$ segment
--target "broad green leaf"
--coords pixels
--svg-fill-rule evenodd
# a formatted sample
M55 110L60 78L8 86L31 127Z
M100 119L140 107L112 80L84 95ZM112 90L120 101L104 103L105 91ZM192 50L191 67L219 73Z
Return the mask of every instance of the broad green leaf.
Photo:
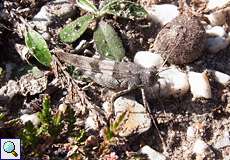
M98 12L98 10L95 5L94 5L92 1L88 0L77 0L77 5L84 10L85 10L89 12L94 13Z
M114 29L108 24L102 21L101 21L98 26L97 30L94 33L94 37L93 37L96 44L97 50L104 56L117 61L121 61L121 60L125 55L125 51L123 47L123 45L120 39Z
M60 38L63 42L69 43L73 42L79 38L86 30L89 24L93 21L94 17L93 15L87 15L80 17L72 22L68 24L63 28L59 34Z
M43 38L40 34L35 31L31 29L26 33L25 38L25 42L27 46L30 50L31 51L33 56L42 64L46 66L50 66L51 60L52 62L52 57L47 45L46 41Z
M130 1L124 0L113 0L109 2L100 10L100 15L107 14L112 14L116 16L127 18L133 19L134 18L145 18L147 15L148 14L146 10L140 5L136 3Z

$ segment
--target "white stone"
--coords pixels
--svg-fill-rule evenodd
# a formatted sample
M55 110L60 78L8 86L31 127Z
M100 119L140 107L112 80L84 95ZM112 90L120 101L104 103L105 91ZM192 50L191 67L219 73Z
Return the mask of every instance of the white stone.
M204 154L209 147L203 140L199 139L197 139L194 144L193 147L193 153L194 153L198 155L200 155Z
M220 149L225 147L230 146L230 138L229 131L225 131L223 136L219 138L218 139L216 143L215 142L214 146L216 149Z
M187 138L194 138L196 134L197 130L195 127L191 126L190 125L187 129Z
M58 108L59 111L64 114L65 113L68 106L67 105L63 103L64 104L60 104Z
M42 36L45 40L49 41L51 37L49 33L48 32L44 32L43 34L42 32Z
M40 11L33 17L33 21L32 21L35 25L37 28L38 29L42 32L48 31L47 30L48 25L52 23L51 18L52 16L50 12L49 14L49 8L46 6L42 6L44 7L41 7Z
M229 84L230 80L230 76L224 73L217 71L212 71L212 75L214 76L215 81L216 81L221 84L224 85L225 85Z
M65 0L66 1L60 0L55 0L54 2L49 5L50 11L51 9L52 14L58 17L65 18L70 17L75 13L76 9L75 5L74 5L69 2Z
M206 30L206 33L211 36L214 36L223 37L227 34L226 33L223 27L219 26L215 26L211 28Z
M166 160L167 159L166 156L163 155L163 154L156 151L147 145L144 146L137 152L141 154L146 154L147 155L149 160Z
M98 122L97 115L92 112L89 112L89 114L85 121L85 128L87 131L90 130L98 130L99 128L99 126Z
M207 7L205 7L209 10L212 10L217 8L221 8L225 7L229 2L230 4L230 0L208 0Z
M161 66L164 61L160 54L153 53L149 51L139 51L135 54L134 59L134 63L138 64L145 68L157 67L157 68Z
M146 88L146 93L147 97L149 95L153 96L152 99L155 96L160 97L158 96L167 97L172 96L176 97L181 96L188 92L189 90L189 86L187 74L181 71L174 67L170 67L172 68L161 69L164 70L159 72L159 77L156 84L152 87L150 87ZM149 98L151 98L150 96Z
M160 5L154 5L149 8L147 8L147 10L150 16L153 20L154 21L160 23L161 25L165 25L166 24L179 15L178 7L174 5L168 4L164 4Z
M20 92L20 88L17 82L13 80L9 80L7 84L7 89L6 96L10 97L11 98L15 95Z
M201 98L205 98L208 99L212 98L211 89L208 79L208 78L205 72L201 73L190 71L188 74L188 78L190 86L190 89L193 96L193 99Z
M105 101L102 105L103 110L105 111L106 115L110 115L112 112L112 108L109 102L107 101Z
M33 113L35 114L32 114L28 115L30 114L25 114L20 117L21 120L23 124L24 124L29 121L31 121L34 126L37 127L40 123L40 119L38 117L38 113Z
M124 137L134 134L140 134L148 130L151 126L151 119L148 113L143 105L135 101L136 100L129 99L125 97L120 97L116 99L114 103L114 110L116 119L115 121L119 118L121 114L126 113L126 114L123 121L122 121L118 130L118 135Z
M210 53L217 53L222 50L226 48L229 44L229 43L228 39L227 39L223 37L211 37L209 38L208 38L206 43L206 47Z

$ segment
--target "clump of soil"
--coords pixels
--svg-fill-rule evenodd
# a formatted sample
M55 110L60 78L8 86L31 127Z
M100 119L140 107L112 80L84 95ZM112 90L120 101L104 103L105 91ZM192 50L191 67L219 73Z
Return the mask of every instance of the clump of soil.
M204 29L198 18L194 16L190 16L186 14L182 14L177 17L165 26L163 28L159 33L157 36L153 45L153 49L158 52L162 54L164 58L168 58L168 62L170 63L177 64L182 64L189 63L195 60L201 56L203 52L205 39L206 38Z

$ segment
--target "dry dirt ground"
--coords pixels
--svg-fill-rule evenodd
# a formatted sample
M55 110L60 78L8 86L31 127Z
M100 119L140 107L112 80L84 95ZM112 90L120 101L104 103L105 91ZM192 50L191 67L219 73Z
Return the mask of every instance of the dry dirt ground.
M97 144L93 147L85 145L83 141L76 150L81 155L79 159L96 159L102 155L115 151L120 158L118 159L130 159L141 146L146 145L150 146L159 152L165 150L169 159L199 159L196 155L192 153L194 141L198 138L202 138L210 147L205 159L223 159L230 156L230 145L219 149L213 147L223 136L225 132L229 132L230 128L230 86L223 86L210 79L212 90L212 99L208 100L202 99L192 100L191 92L180 98L157 98L150 102L152 113L156 119L158 128L166 146L164 146L155 127L140 135L131 136L126 139L122 138L103 151L102 146L103 139L97 138ZM27 69L28 64L22 60L15 48L15 44L24 44L24 38L17 32L16 24L21 23L15 16L9 13L18 10L22 12L14 12L28 21L29 21L47 1L19 0L6 0L4 3L8 13L7 18L0 18L0 46L1 50L0 61L0 66L7 72L3 75L10 75L1 79L0 87L6 85L10 79L19 79ZM68 96L72 108L76 107L77 102L81 101L82 96L87 96L91 98L86 104L94 104L100 107L105 98L103 93L105 89L96 84L89 85L84 91L82 95L76 90L87 85L90 81L87 78L82 84L78 83L78 87L70 87L60 76L58 85L48 87L43 91L32 96L26 95L15 95L6 105L5 101L0 99L0 111L6 114L8 120L18 118L25 110L30 113L34 113L41 110L42 96L47 93L51 98L52 109L54 114L63 97ZM132 59L137 50L148 50L155 37L160 29L158 25L153 24L145 28L140 28L140 24L146 25L147 21L139 21L125 20L121 18L114 19L113 17L108 16L107 21L112 24L122 39L129 58ZM70 150L71 146L68 137L62 137L62 132L56 140L43 137L42 142L31 151L30 149L24 150L25 159L33 159L37 156L43 159L63 159ZM195 71L199 72L205 69L212 69L220 71L230 75L230 49L229 47L215 55L207 53L202 57L191 63ZM64 52L70 52L78 44L67 45L60 42L57 35L58 29L65 24L63 20L57 19L51 25L49 29L52 39L48 44L51 49L61 48ZM1 125L0 120L0 137L15 137L22 126ZM84 122L88 113L87 109L83 109L79 107L75 110L75 114L78 124L74 127L79 130L84 128ZM44 73L48 74L48 85L55 77L55 71L39 66L34 59L30 57L28 61L35 66L36 64ZM197 131L194 138L188 139L187 132L188 127L194 127ZM82 36L90 42L93 32L89 30ZM93 135L97 137L99 133L86 132L84 140ZM87 47L93 54L95 50L92 44ZM75 16L78 17L81 11L77 10ZM11 70L6 67L9 65L13 66ZM183 69L185 66L179 66ZM28 6L31 9L27 10ZM7 73L8 71L13 73Z

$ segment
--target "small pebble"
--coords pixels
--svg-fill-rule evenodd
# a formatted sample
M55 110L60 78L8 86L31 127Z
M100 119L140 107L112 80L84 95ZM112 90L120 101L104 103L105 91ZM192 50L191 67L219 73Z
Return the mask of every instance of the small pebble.
M77 52L81 50L82 48L83 50L83 47L87 44L85 43L89 43L85 40L81 40L77 46L76 46L74 50Z
M216 149L220 149L226 147L230 147L230 138L229 131L225 131L223 136L217 140L217 141L214 145L214 146Z
M190 86L190 89L193 96L193 99L201 98L205 98L208 99L212 98L211 89L208 78L205 72L201 73L190 71L188 74L188 78Z
M7 96L11 98L15 95L19 93L20 92L20 88L17 82L13 80L9 80L7 84L7 89L5 97L6 96Z
M105 101L102 105L103 110L105 111L106 115L110 115L112 112L112 108L109 102L107 101Z
M141 154L146 154L147 155L149 160L166 160L167 159L166 156L161 153L158 152L153 149L147 145L144 146L137 152Z
M204 154L209 147L208 144L206 144L203 140L199 139L197 139L194 144L193 149L193 153L198 154L196 155L200 155Z
M58 108L59 111L64 114L65 113L68 106L67 105L63 103L64 104L60 104Z
M226 6L229 2L230 4L230 0L208 0L207 7L205 7L209 10L213 10L213 9L225 7L225 4Z
M196 135L197 129L192 126L189 126L187 129L187 138L194 138Z
M146 10L148 11L148 12L150 16L153 20L154 21L160 23L162 26L166 24L179 15L178 7L174 5L168 4L163 4L161 5L154 5Z
M124 97L120 97L116 99L114 103L114 109L116 120L120 117L120 115L124 113L125 112L126 114L123 121L121 123L117 134L120 136L124 137L129 136L133 134L140 134L148 130L151 126L151 118L150 118L148 113L143 105L139 103L134 100Z
M95 146L98 142L97 138L93 135L90 135L85 141L85 145L88 146Z
M176 97L181 96L188 92L189 90L189 86L187 74L181 71L175 67L170 67L172 68L162 69L162 71L159 72L159 77L156 84L152 87L145 88L147 97L151 99L153 98L157 98L155 96L160 97L158 96L167 97L172 96ZM153 96L154 97L149 97L149 96Z
M76 11L75 5L74 5L69 2L65 0L66 1L60 0L56 0L54 1L53 2L53 3L49 5L50 9L52 12L52 14L58 17L62 18L66 18L70 17L74 15Z
M222 37L211 37L207 39L206 43L206 47L210 53L217 53L222 50L226 48L229 44L229 42L226 38Z
M44 32L43 34L42 32L42 36L45 40L49 41L51 37L49 33L48 32Z
M224 73L218 71L212 70L208 70L209 73L210 71L215 80L216 81L221 84L224 85L226 85L230 83L230 75L228 75Z
M134 59L134 63L138 64L143 67L146 68L157 67L157 68L161 66L162 65L164 61L160 54L153 53L149 51L138 51L135 56Z
M24 124L29 121L31 121L34 126L37 127L39 125L40 121L39 117L38 119L38 114L36 113L32 114L28 115L30 114L25 114L20 117L21 120L23 124Z
M43 32L47 31L47 29L48 25L52 23L51 18L52 20L51 16L52 17L51 13L49 13L49 8L46 6L42 6L44 7L41 7L40 11L33 17L33 21L32 21L35 25L37 29L41 32Z
M223 37L227 34L226 33L223 27L219 26L215 26L211 28L206 30L206 33L211 36L214 36Z
M95 131L99 129L99 123L98 125L97 115L92 112L89 112L89 114L85 121L85 127L86 131L92 130L96 130Z

